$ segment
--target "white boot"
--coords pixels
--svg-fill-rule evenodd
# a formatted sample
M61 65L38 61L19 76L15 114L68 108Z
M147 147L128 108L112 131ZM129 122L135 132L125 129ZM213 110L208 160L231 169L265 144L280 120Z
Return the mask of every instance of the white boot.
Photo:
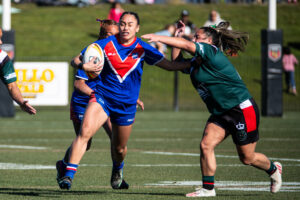
M271 180L271 184L270 191L273 193L275 193L279 191L281 187L282 183L282 167L281 163L277 162L274 162L274 164L277 168L275 172L270 176Z
M202 188L197 188L195 192L190 193L186 194L186 197L211 197L216 196L216 194L215 189L210 190Z

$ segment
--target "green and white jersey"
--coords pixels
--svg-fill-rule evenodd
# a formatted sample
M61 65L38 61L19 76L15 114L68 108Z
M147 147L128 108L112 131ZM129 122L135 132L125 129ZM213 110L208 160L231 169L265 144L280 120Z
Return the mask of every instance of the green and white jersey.
M195 56L202 56L202 65L196 68L191 66L190 75L194 86L205 103L210 113L215 115L219 115L232 108L238 105L251 97L244 83L236 70L225 55L216 47L212 45L204 43L195 43L196 47L196 51Z
M15 71L13 65L12 61L11 61L6 52L0 49L0 79L6 84L8 84L16 81L17 80Z

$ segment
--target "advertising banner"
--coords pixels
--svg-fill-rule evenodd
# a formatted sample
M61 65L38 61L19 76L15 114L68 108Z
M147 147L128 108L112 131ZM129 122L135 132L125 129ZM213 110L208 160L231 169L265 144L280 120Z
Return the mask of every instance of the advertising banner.
M30 105L45 106L64 106L68 104L68 67L69 67L67 62L15 62L14 65L17 77L17 83L20 90L22 94L24 99L29 100Z

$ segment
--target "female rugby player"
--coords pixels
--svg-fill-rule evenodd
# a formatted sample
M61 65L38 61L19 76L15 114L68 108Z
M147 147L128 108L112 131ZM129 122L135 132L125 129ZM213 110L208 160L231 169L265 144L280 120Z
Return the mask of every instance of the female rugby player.
M87 105L89 101L89 96L91 95L95 88L96 83L93 79L89 79L85 73L82 69L78 69L76 75L75 74L76 79L74 82L74 91L72 95L71 101L70 112L70 117L73 122L73 127L77 136L79 134L80 128L82 121ZM99 35L98 40L107 38L109 36L117 34L119 30L116 22L112 20L101 20ZM61 179L65 173L66 165L69 161L70 146L65 154L64 159L57 161L56 165L57 173L57 182ZM107 134L111 141L112 131L112 127L109 117L108 120L104 123L103 127ZM79 63L82 59L80 54L74 58L75 62ZM142 101L138 99L137 103L144 111L144 105ZM91 138L87 145L86 152L90 149L92 138Z
M282 167L280 163L276 162L272 162L263 154L255 152L256 144L259 138L258 132L259 116L258 107L234 67L224 54L235 54L239 51L243 51L248 39L248 34L241 32L228 30L229 22L222 22L216 27L202 27L196 33L193 42L180 38L184 29L184 24L180 22L180 26L176 31L177 37L169 37L150 34L141 37L149 40L149 42L161 42L174 47L172 51L172 59L177 60L182 59L181 49L189 52L193 55L201 57L200 63L186 70L190 75L193 85L205 103L211 115L207 122L200 145L201 154L200 158L203 186L195 191L186 195L188 197L199 197L216 196L214 188L214 177L216 169L216 161L214 151L215 147L220 144L230 133L235 144L240 159L243 164L252 166L259 169L264 170L270 175L271 181L271 185L270 189L272 193L278 192L282 182L281 177Z
M73 123L73 125L76 135L80 134L79 133L82 121L87 105L89 101L89 96L91 95L95 88L96 83L93 79L89 79L85 73L82 69L78 69L75 76L77 78L74 82L74 91L72 95L70 109L70 117ZM118 27L116 22L112 20L101 20L100 28L99 33L98 40L106 38L119 32ZM57 173L57 181L59 181L64 175L66 169L66 165L69 161L70 147L66 151L64 158L61 160L57 161L56 165ZM110 120L108 119L103 126L109 138L111 139L112 131ZM80 54L74 58L74 62L80 63L82 59L82 57ZM91 138L87 145L86 152L90 149L92 138Z
M159 51L135 36L139 29L140 20L137 14L133 12L124 12L120 18L119 29L119 33L115 36L111 36L106 39L95 41L104 50L106 57L104 66L96 85L95 91L91 96L87 109L84 115L82 126L80 132L72 144L69 163L67 165L66 172L63 177L59 180L59 184L62 189L70 189L75 172L76 173L78 165L84 154L89 140L104 123L110 117L112 124L112 148L113 166L111 180L111 185L113 189L128 189L129 185L123 180L123 171L124 161L127 151L127 144L135 117L137 99L138 99L144 62L160 67L167 70L182 70L191 66L190 62L171 62L165 59ZM97 71L101 68L95 65L91 62L83 64L81 62L77 67L85 69ZM81 52L84 54L85 50Z

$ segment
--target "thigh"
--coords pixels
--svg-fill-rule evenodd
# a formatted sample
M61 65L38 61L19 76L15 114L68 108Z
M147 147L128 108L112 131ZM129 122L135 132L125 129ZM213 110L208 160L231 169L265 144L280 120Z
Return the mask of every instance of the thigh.
M91 102L89 103L83 118L82 127L80 133L82 135L89 136L93 136L96 132L104 123L107 119L108 117L106 113L103 109L99 103L95 102Z
M112 123L113 134L112 137L112 142L115 147L123 147L127 146L127 143L129 139L131 133L132 127L132 125L123 126Z

